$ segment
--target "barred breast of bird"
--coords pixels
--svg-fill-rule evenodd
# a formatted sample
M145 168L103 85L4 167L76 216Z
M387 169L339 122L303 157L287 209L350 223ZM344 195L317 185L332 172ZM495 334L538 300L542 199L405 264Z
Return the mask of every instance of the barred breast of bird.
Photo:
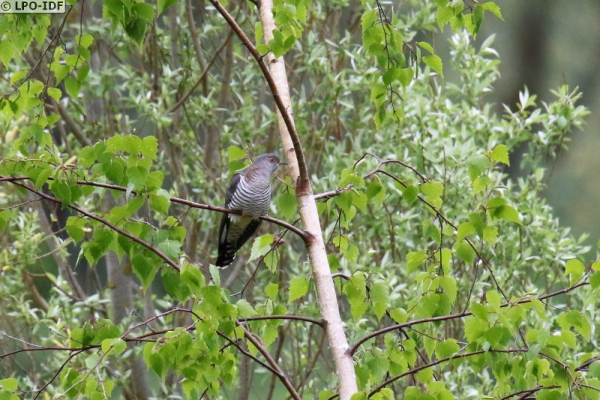
M239 210L245 215L254 218L266 215L269 209L271 196L271 187L270 180L257 179L250 181L243 176L242 175L235 191L232 196L231 201L228 205L228 209ZM235 215L231 215L233 221L237 219Z

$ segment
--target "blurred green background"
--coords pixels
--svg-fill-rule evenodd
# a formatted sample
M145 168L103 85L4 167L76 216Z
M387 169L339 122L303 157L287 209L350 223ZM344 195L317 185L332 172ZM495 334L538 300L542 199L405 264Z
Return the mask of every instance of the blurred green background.
M570 134L569 150L561 152L555 165L547 164L548 171L552 171L545 192L546 199L555 210L562 226L569 226L577 237L586 232L591 235L585 243L595 245L600 237L600 230L598 206L600 202L600 143L598 132L600 117L600 1L596 0L499 0L498 4L504 16L504 22L492 17L486 19L477 38L479 44L493 33L497 33L493 46L499 52L502 62L500 66L501 80L496 84L493 96L498 105L498 112L502 112L500 105L505 103L514 109L520 92L526 85L530 92L538 95L538 101L546 101L554 97L549 91L567 83L571 89L578 86L583 94L582 102L590 111L584 131L577 131ZM518 156L511 160L515 165L518 160Z

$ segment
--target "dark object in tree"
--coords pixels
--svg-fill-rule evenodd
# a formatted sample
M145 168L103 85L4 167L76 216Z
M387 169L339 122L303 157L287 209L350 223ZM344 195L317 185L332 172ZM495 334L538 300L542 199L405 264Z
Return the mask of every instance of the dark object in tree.
M230 265L234 258L236 253L257 230L262 222L258 217L266 215L269 209L272 192L271 183L271 177L282 163L276 155L268 153L259 156L251 165L242 171L235 173L232 178L226 194L225 208L241 211L242 215L224 214L222 218L219 233L218 257L215 266L222 267Z

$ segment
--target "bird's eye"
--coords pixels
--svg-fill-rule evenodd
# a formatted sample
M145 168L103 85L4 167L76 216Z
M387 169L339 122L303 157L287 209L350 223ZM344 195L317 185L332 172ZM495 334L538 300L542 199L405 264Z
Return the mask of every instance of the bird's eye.
M270 159L269 157L269 162L274 163L275 161L273 157L271 157Z

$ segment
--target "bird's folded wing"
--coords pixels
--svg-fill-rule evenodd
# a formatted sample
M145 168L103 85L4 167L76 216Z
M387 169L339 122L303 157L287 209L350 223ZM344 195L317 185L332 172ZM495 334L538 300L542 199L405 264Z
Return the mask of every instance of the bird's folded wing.
M237 221L233 221L230 214L227 214L222 217L219 233L219 240L218 257L216 263L217 266L225 266L231 264L237 251L252 237L262 223L262 220L256 220L245 217L237 218Z

